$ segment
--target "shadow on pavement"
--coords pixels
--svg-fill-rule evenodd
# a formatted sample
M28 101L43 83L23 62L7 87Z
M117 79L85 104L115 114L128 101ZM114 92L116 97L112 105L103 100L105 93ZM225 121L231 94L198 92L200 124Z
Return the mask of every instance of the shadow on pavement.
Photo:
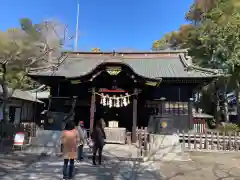
M0 178L6 175L7 174L14 173L19 170L22 169L28 168L30 166L34 163L45 157L44 155L32 155L20 153L9 153L7 154L0 154Z
M88 180L144 180L148 179L155 180L163 180L158 171L145 164L138 161L120 161L115 158L105 156L103 164L99 166L100 165L94 166L91 164L91 160L87 159L80 163L76 163L75 174L75 179ZM62 179L62 168L63 160L58 157L49 157L49 159L36 163L26 170L26 168L24 172L23 170L17 172L11 176L3 178L3 180L9 179L14 180L14 178L19 180L38 179L49 179L53 180Z

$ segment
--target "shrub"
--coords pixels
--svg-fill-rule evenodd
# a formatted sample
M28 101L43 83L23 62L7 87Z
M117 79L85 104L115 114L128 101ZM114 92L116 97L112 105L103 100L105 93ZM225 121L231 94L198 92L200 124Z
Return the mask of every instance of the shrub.
M230 133L239 132L239 130L240 130L238 125L237 124L229 123L224 123L226 124L222 124L222 125L218 127L218 130L221 132Z

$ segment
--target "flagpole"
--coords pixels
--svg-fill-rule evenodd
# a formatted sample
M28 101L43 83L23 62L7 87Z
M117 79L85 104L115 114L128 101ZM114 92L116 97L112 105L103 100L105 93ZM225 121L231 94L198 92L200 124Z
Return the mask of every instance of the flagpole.
M79 26L78 28L79 24L79 13L80 9L79 0L77 0L77 10L76 25L76 29L75 40L74 51L77 51L78 47L78 35L79 31L78 33L79 29Z

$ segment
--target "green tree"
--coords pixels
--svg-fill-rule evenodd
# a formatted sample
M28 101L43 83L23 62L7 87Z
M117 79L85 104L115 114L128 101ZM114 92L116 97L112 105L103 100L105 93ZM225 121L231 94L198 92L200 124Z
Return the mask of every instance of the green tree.
M207 93L213 95L210 97L214 97L216 104L219 104L216 96L216 92L220 87L225 90L230 87L235 90L238 103L239 101L239 86L240 70L239 66L240 62L240 41L239 43L240 35L240 15L238 9L232 1L222 0L216 1L217 5L207 12L203 14L203 19L201 22L192 33L194 35L187 39L186 43L189 49L189 54L194 57L196 63L202 66L206 67L222 69L226 74L230 74L226 81L222 81L222 79L212 85L213 88L207 88Z
M204 90L204 94L209 97L213 97L216 107L218 103L219 105L216 91L220 89L234 89L237 93L237 99L239 95L240 61L240 23L240 4L239 0L197 0L190 8L189 12L187 13L186 18L192 24L183 28L183 25L171 39L171 45L180 48L187 48L189 55L193 57L193 61L194 63L207 68L222 69L228 76L224 80L220 78L206 88ZM213 103L208 101L211 98L205 98L208 102L202 104Z
M90 51L95 52L100 52L101 51L100 48L92 48L92 50Z
M168 33L165 35L159 40L154 41L153 45L152 46L152 50L161 50L169 48L176 49L182 49L188 47L186 44L186 42L188 39L188 37L192 35L192 31L196 28L194 26L189 24L185 24L180 27L178 31L175 31Z
M170 33L169 33L165 35L159 40L154 41L152 45L152 50L154 51L166 49L170 47L170 40L172 36L173 32L172 32Z

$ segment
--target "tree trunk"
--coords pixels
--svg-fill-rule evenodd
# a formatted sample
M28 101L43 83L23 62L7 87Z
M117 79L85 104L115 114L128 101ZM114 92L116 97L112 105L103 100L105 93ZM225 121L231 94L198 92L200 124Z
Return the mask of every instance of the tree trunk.
M220 103L219 94L219 90L217 87L215 90L215 98L214 96L216 105L215 108L216 125L216 129L218 127L221 121L220 116Z
M2 78L2 82L1 84L3 92L3 104L2 108L3 118L3 122L6 123L8 122L9 115L8 106L8 89L6 79L6 64L2 64L3 73Z
M224 119L226 123L229 123L229 115L228 108L227 93L227 84L229 83L225 82L224 93L224 98L223 96L224 100Z
M240 113L239 106L239 89L240 91L239 86L239 82L240 81L236 80L236 88L235 92L236 98L236 103L237 109L236 107L237 111L237 122L240 122L240 118L239 113Z
M216 128L219 126L220 122L220 110L219 101L217 98L216 105L216 110L215 114L216 120Z
M229 123L229 117L228 106L228 102L225 101L224 104L224 114L225 122L228 123Z
M0 124L1 125L0 134L0 150L2 150L2 146L3 146L2 142L3 138L7 135L6 134L7 129L5 128L4 128L6 123L7 125L8 121L9 114L8 111L8 90L6 80L6 64L2 64L2 71L3 69L2 79L0 83L0 84L2 88L2 97L3 101L2 108L2 118L3 118Z

